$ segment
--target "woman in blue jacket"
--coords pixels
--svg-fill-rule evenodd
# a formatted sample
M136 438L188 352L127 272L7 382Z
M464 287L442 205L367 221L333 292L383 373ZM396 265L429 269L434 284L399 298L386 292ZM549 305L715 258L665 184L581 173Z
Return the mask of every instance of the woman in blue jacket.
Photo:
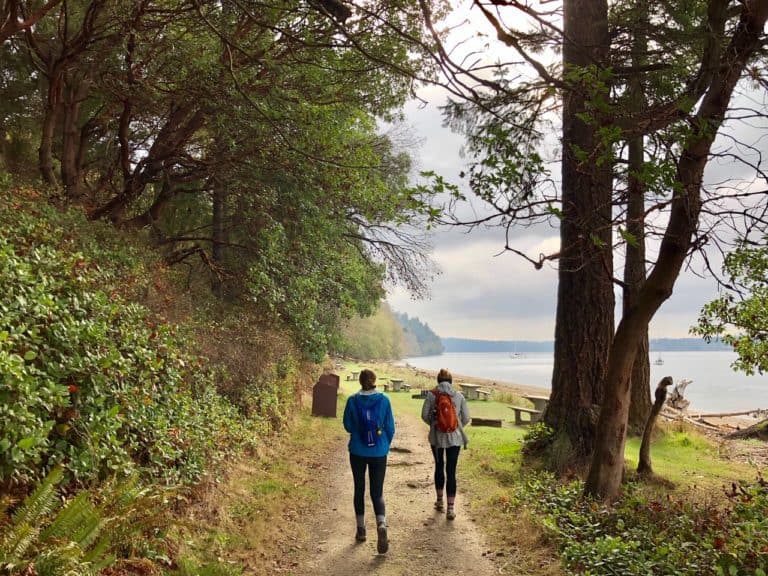
M364 518L365 477L367 468L370 481L370 495L376 516L377 532L377 551L384 554L388 549L387 527L383 494L383 486L387 462L387 456L395 431L395 424L389 399L383 394L376 391L376 376L374 372L366 369L361 372L359 378L361 390L348 398L344 412L343 421L345 430L350 433L349 448L351 469L354 481L354 508L357 522L356 541L361 542L366 540L366 532Z

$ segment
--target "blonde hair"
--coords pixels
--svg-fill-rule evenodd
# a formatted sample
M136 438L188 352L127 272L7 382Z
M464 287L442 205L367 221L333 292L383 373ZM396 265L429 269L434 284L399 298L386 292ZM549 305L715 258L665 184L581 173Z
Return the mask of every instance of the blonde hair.
M437 375L437 379L438 383L444 381L446 381L452 383L452 376L450 372L446 369L445 370L444 368L439 371Z
M359 382L363 390L371 390L375 388L375 383L377 378L374 372L368 369L361 370L359 377Z

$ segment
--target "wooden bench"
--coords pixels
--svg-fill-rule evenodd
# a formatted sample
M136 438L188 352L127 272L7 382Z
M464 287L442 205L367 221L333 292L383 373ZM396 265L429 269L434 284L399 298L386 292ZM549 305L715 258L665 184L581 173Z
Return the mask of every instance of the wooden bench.
M492 392L490 390L482 389L477 389L478 400L479 399L484 400L488 400L490 397Z
M423 389L416 392L418 393L412 394L412 398L415 399L424 399L427 397L428 391Z
M471 426L484 426L502 428L502 419L495 419L477 418L473 417L471 420Z
M509 406L515 413L515 425L520 426L524 424L532 424L538 422L541 416L542 411L525 407L515 406ZM523 412L529 414L529 420L523 420L521 416Z

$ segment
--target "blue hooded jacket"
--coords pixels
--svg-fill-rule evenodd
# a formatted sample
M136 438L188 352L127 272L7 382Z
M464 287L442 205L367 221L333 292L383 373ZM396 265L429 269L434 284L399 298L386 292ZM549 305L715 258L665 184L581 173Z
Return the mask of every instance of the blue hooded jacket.
M390 402L388 397L377 391L367 392L360 391L347 399L343 417L344 428L350 435L348 447L350 453L358 456L369 457L381 457L387 455L395 432L395 425ZM363 407L375 405L378 401L378 408L377 421L382 429L382 434L376 446L370 447L363 441L356 402L361 402Z

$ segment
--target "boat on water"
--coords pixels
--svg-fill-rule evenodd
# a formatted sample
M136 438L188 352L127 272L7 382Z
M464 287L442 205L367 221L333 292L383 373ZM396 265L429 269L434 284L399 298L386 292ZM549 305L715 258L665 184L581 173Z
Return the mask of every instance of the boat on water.
M524 357L523 353L517 352L517 347L516 342L513 347L513 352L508 355L512 359L520 359Z
M664 361L660 354L654 362L654 365L663 365L664 363Z

